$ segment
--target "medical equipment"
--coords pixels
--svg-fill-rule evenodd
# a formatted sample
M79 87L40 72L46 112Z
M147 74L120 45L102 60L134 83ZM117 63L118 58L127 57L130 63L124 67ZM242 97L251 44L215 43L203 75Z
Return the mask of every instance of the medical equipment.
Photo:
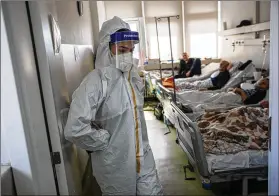
M171 57L172 71L172 75L174 78L174 69L173 60L174 62L173 58L172 43L171 34L170 23L170 19L173 18L179 19L181 17L178 15L174 16L159 17L155 17L156 28L156 32L158 45L159 61L160 65L160 73L161 79L162 81L161 65L160 54L160 50L158 34L158 29L157 22L162 20L163 19L167 19L168 23L169 36L170 48ZM176 94L174 90L174 100L176 100ZM175 82L174 80L174 85L173 89L175 89Z

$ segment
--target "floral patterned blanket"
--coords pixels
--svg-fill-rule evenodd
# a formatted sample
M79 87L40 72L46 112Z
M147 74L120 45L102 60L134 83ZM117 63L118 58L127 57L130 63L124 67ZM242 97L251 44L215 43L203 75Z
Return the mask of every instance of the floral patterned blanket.
M199 119L197 123L203 138L204 144L204 148L206 153L217 154L223 154L236 153L250 149L263 150L268 150L268 109L257 108L253 107L248 107L244 106L236 108L223 112L207 112Z

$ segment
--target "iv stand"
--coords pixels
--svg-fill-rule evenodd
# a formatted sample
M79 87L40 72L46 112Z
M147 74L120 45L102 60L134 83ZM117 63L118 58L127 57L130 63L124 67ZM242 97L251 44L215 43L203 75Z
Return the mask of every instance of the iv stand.
M157 21L161 20L156 17L155 18L156 30L157 42L158 52L159 60L160 74L160 82L162 85L162 70L161 63L160 50L159 39L158 32L158 28Z
M171 34L170 23L170 18L174 17L178 19L179 19L179 15L175 15L177 16L158 17L155 17L156 29L157 40L158 48L159 59L160 73L161 85L162 83L162 69L161 64L160 47L159 43L158 28L158 24L157 26L158 21L162 21L160 20L166 18L168 21L169 36L170 46L171 57L172 69L172 73L174 85L173 89L174 93L174 101L176 105L176 95L175 88L174 71L173 59L172 46ZM171 133L171 132L168 125L167 124L168 132L164 133L164 135Z
M160 69L161 85L162 83L162 71L161 64L160 51L159 40L158 33L158 29L157 22L161 20L161 19L165 19L165 17L168 21L169 36L170 46L171 57L172 71L173 80L174 86L173 85L174 97L174 101L176 105L176 94L175 87L174 70L173 60L172 45L171 35L170 22L170 18L174 18L178 19L181 17L178 15L175 16L158 17L155 17L156 29L157 38L158 48L159 59Z

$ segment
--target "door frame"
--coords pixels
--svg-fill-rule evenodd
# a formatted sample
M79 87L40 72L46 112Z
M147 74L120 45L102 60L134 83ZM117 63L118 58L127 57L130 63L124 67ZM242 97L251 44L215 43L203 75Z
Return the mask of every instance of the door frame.
M279 195L278 180L278 152L279 148L278 141L279 143L278 128L278 120L279 106L278 102L279 86L278 80L279 72L279 68L278 70L279 64L278 55L279 51L278 46L279 39L278 41L279 34L278 30L279 22L279 1L271 1L270 24L270 81L271 81L269 94L270 100L270 117L272 117L271 122L271 130L270 138L271 140L269 148L269 155L268 188L268 195Z
M11 130L7 133L6 138L10 141L9 146L9 153L11 160L11 165L13 169L13 174L17 195L57 195L54 171L52 165L51 151L47 133L48 129L46 125L46 121L41 92L41 86L37 71L37 65L30 24L26 2L22 1L8 1L2 2L4 19L7 32L8 43L11 56L11 60L18 99L20 116L17 120L21 121L23 129L9 127ZM14 111L10 111L6 116L13 114Z

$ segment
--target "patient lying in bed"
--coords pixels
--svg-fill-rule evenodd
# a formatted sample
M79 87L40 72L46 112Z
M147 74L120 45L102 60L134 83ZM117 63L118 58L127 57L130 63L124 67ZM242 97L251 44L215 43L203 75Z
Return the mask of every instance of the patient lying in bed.
M209 109L213 107L222 106L222 104L226 106L230 106L244 104L246 105L251 104L256 104L263 100L266 97L267 91L269 88L269 79L267 78L262 78L255 84L255 88L253 89L246 90L239 88L229 89L229 91L227 92L215 93L215 94L208 92L196 92L194 95L193 92L186 97L188 95L184 94L185 99L184 100L184 105L188 105L191 109L195 111L199 111L205 109Z
M229 81L230 77L229 69L231 69L231 64L227 61L224 60L220 62L220 64L219 71L214 74L213 75L213 76L205 80L200 81L196 81L192 83L188 82L186 82L176 86L177 91L186 90L184 89L195 90L215 90L220 89Z
M230 89L229 88L229 92L233 92L241 97L241 101L245 104L256 104L263 100L266 96L267 91L269 88L269 79L267 78L262 78L256 83L255 88L255 89L244 90L240 88Z

